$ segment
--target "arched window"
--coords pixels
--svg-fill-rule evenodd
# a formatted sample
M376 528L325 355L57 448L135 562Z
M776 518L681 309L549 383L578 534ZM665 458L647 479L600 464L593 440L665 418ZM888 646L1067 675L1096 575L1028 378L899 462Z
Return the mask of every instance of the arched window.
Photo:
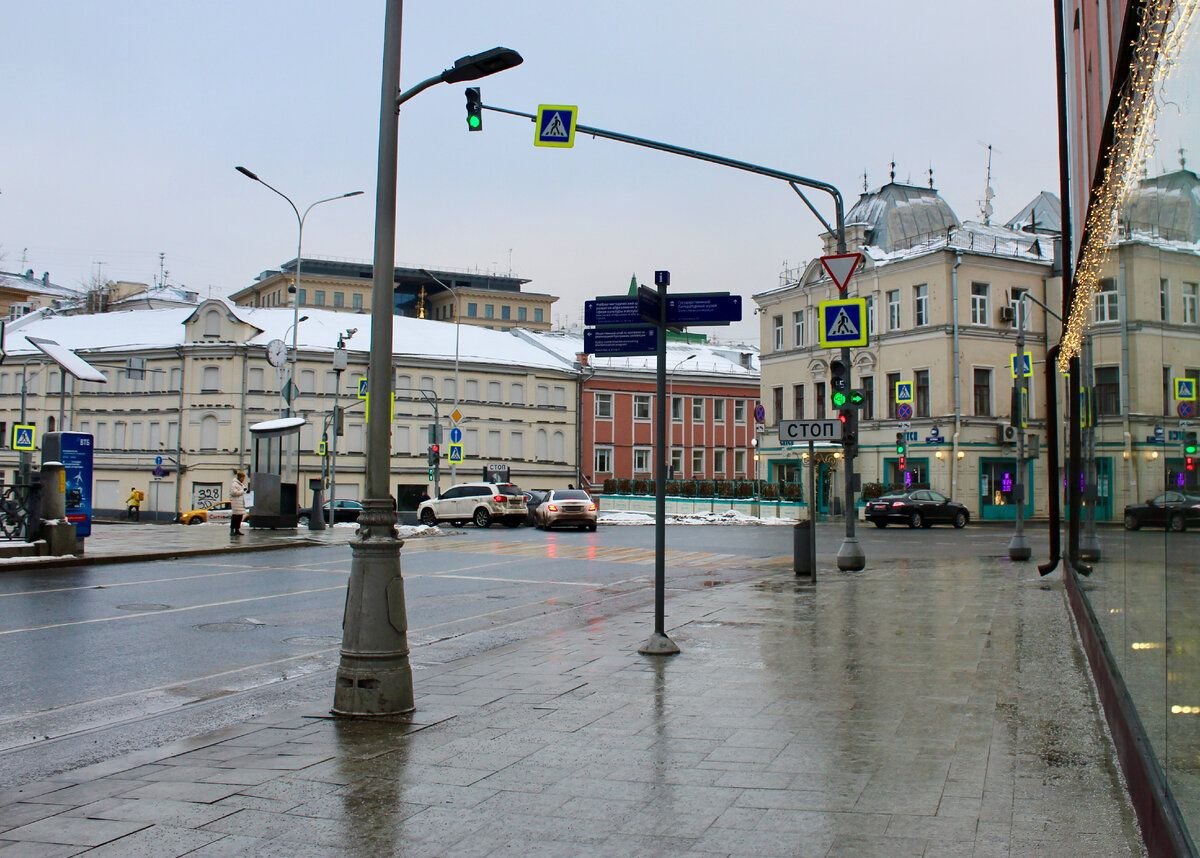
M200 434L200 449L207 451L216 450L218 438L218 420L216 416L210 414L204 416L201 421Z
M548 448L548 433L543 429L538 429L535 435L535 459L540 460L547 460L549 451Z
M202 392L219 392L220 388L219 381L219 367L215 366L206 366L203 368L201 389Z
M316 380L316 374L314 370L302 370L300 373L300 392L306 394L312 394L316 392L315 388Z
M565 448L565 437L564 433L560 431L555 431L552 437L551 454L552 460L558 462L566 461Z
M221 330L221 312L215 308L212 308L206 312L204 319L204 337L219 337Z

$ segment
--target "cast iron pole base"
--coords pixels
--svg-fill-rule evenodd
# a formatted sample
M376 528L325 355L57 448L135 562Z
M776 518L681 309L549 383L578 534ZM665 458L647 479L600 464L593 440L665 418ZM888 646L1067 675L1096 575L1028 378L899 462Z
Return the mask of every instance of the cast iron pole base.
M866 560L865 555L856 537L847 536L844 540L839 549L837 556L838 569L842 571L860 571L865 568Z
M1091 562L1102 560L1102 551L1100 543L1095 533L1086 531L1081 535L1080 542L1080 555L1081 559Z
M407 638L407 622L400 556L402 540L398 538L390 499L368 499L361 514L358 534L351 544L352 560L343 625L343 640L336 680L333 714L348 716L376 716L408 713L415 709L412 675Z
M638 653L645 655L672 655L681 653L679 647L668 637L664 633L654 632L639 648Z
M1011 538L1007 548L1009 559L1015 561L1028 561L1031 557L1031 547L1023 534L1014 534Z

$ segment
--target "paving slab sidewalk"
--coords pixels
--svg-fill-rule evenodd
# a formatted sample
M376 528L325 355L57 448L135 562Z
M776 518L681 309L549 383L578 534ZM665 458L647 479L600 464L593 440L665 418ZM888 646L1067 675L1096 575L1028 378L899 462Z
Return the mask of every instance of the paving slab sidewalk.
M336 721L322 711L293 709L0 793L0 855L421 855L1090 856L1144 855L1058 585L1037 579L1035 569L991 558L957 562L881 565L856 574L825 574L816 587L799 585L789 573L667 596L668 630L683 652L673 657L643 657L636 652L654 624L643 610L469 657L440 661L437 645L423 649L413 665L418 708L410 717Z

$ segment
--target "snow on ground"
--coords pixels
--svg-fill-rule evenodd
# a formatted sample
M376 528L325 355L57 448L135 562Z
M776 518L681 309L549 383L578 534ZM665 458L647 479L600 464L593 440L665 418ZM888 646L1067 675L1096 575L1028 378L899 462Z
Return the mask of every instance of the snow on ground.
M698 525L766 525L794 525L797 520L789 518L763 518L747 515L734 509L721 512L687 513L666 513L665 524ZM604 525L648 525L655 523L655 516L651 513L628 511L600 511L597 523Z

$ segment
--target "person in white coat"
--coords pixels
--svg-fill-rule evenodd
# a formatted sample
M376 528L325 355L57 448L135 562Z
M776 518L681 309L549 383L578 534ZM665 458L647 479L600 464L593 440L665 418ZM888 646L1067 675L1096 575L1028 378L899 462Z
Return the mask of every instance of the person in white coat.
M245 481L245 472L237 471L231 483L230 488L231 515L230 528L231 536L242 536L241 524L246 512L245 497L248 487Z

